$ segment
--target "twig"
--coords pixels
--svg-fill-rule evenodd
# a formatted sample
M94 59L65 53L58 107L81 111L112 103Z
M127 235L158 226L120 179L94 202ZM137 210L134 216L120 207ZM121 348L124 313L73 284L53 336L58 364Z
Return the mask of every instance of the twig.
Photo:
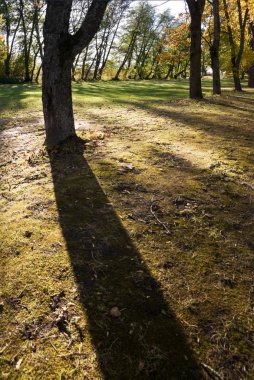
M78 356L88 356L88 354L86 353L68 353L70 354L66 354L58 355L58 356L63 358L67 357Z
M58 353L58 351L52 342L50 340L50 343L55 352Z
M213 368L208 365L204 363L201 363L201 365L208 375L213 379L219 380L223 380L223 378L219 375L220 374L213 369Z
M167 234L170 234L170 232L168 228L165 223L164 223L160 220L156 214L153 209L154 204L152 200L150 208L151 213L159 224L163 226L163 227L166 231Z
M8 347L10 344L10 343L6 344L0 351L0 355L4 353L4 352Z

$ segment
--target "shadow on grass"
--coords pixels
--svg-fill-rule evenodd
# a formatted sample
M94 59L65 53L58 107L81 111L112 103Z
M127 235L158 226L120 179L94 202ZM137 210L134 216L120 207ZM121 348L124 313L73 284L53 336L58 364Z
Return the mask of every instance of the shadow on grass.
M165 301L159 284L153 277L120 221L115 211L83 156L83 145L79 142L70 141L56 153L49 153L50 157L55 193L61 226L66 242L81 301L88 319L90 333L102 374L104 379L199 379L203 378L180 325L173 312L168 306ZM110 311L113 307L118 307L122 314L117 317L111 316Z
M234 142L234 141L239 145L240 142L247 146L253 144L253 134L252 130L246 128L242 125L238 124L234 125L227 119L227 115L221 115L220 117L212 118L209 113L206 117L202 109L201 109L200 113L192 113L191 109L189 106L183 114L180 104L174 103L173 108L166 109L167 103L163 108L159 108L150 102L141 102L137 103L130 101L126 101L125 105L135 106L152 114L157 116L161 116L177 122L180 122L188 127L190 127L194 130L199 130L204 132L212 138L216 136L221 139L228 139ZM224 110L228 108L238 111L244 112L248 116L252 116L252 109L239 107L235 104L231 106L221 101L212 100L212 104L226 108ZM204 105L208 105L205 99L199 104ZM235 116L239 117L239 113ZM247 100L246 105L247 107Z
M16 112L22 109L30 111L28 109L28 105L25 101L31 98L31 102L33 103L38 101L40 107L41 91L41 87L36 84L17 84L13 85L0 85L0 112L6 112L4 111L12 112Z

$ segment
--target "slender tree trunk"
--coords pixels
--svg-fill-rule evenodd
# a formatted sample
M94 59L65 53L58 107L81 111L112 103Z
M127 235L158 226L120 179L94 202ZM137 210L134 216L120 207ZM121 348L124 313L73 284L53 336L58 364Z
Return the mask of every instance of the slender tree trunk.
M31 81L29 67L29 63L28 42L27 28L26 25L24 11L24 4L23 0L20 0L19 3L19 8L22 25L23 31L23 39L24 55L24 59L25 73L24 80L25 82L29 82Z
M214 29L213 36L213 42L211 47L210 48L211 64L213 72L213 94L216 95L214 94L220 95L221 93L220 67L219 51L220 49L220 25L219 4L219 0L213 0L212 6L213 8Z
M109 55L112 49L118 29L119 29L119 27L123 12L120 15L117 25L112 38L107 52L105 51L106 54L103 57L102 64L99 70L99 76L101 80L103 72L103 71L108 61Z
M84 80L85 76L85 69L86 61L88 53L88 50L89 46L87 46L85 50L85 52L82 62L82 68L81 75L81 79Z
M86 81L87 81L91 70L93 65L95 61L96 56L95 56L92 61L87 70L83 80Z
M80 55L80 53L74 61L72 67L72 81L74 81L75 83L76 79L75 76L78 63L79 61Z
M39 83L39 78L42 67L42 66L41 64L37 72L35 80L36 83Z
M4 64L5 62L5 73L6 77L10 77L11 73L10 67L11 59L13 51L14 44L16 37L20 24L21 19L19 16L18 22L14 31L12 38L11 44L9 43L10 37L9 32L10 34L9 26L8 28L8 23L6 20L7 24L7 33L6 37L7 43L7 54Z
M166 76L165 75L164 80L168 80L168 79L171 75L173 71L174 67L172 64L169 64L168 66L168 70Z
M114 80L118 80L121 73L125 65L129 58L129 63L130 61L131 60L135 44L137 34L136 30L132 35L130 43L124 58L120 66L117 71L116 76L115 74ZM130 67L130 64L129 65Z
M190 59L190 98L195 99L203 99L201 80L201 62L202 58L201 43L201 35L202 33L201 28L201 24L202 18L205 2L205 0L187 0L188 5L191 17L191 23L190 28L191 36Z
M36 51L34 51L33 66L31 72L31 82L33 82L35 69L36 67L36 63L37 57L39 53L40 50L39 49Z

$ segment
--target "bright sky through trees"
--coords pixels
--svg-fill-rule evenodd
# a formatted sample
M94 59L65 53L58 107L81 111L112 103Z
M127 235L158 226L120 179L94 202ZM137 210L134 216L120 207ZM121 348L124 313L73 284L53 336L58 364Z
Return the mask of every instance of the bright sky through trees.
M150 3L157 7L160 12L165 9L170 9L172 14L176 16L180 13L185 12L185 1L183 0L168 0L170 1L162 0L150 0Z

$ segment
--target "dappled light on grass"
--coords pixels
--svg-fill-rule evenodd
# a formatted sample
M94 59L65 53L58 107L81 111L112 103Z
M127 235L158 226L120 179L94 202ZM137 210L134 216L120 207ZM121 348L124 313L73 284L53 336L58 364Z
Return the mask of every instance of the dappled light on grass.
M74 85L74 102L79 136L87 141L82 146L70 143L49 155L43 147L44 136L41 116L33 102L39 100L40 86L17 92L0 91L6 100L1 106L2 169L5 178L1 201L5 215L1 261L2 292L0 302L3 348L2 363L5 373L37 378L54 376L119 379L125 371L133 378L167 378L172 365L176 378L195 376L195 367L210 368L226 379L252 378L253 368L253 231L253 92L247 91L240 95L228 91L221 97L209 97L200 102L165 97L170 83L119 83L119 87L103 82L82 85L78 96ZM152 88L157 88L160 101L153 97ZM18 107L10 109L13 99Z

